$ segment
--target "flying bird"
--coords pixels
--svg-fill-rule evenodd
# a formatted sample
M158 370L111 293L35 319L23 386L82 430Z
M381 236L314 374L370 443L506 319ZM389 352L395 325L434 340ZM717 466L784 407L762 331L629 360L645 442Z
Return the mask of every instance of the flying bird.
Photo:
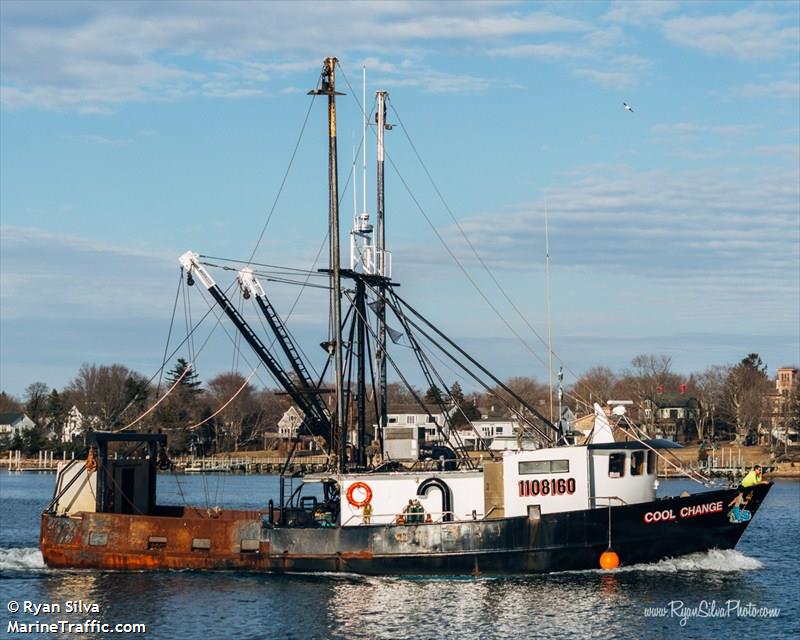
M623 102L624 109L629 112L633 113L634 111L632 107L625 102Z

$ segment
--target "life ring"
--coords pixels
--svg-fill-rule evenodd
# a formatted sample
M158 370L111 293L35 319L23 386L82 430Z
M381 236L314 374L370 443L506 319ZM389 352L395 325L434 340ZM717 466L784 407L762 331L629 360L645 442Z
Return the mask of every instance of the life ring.
M356 508L362 508L371 502L372 498L372 490L369 485L363 482L357 482L351 485L350 485L346 492L346 496L349 504ZM363 491L365 497L361 500L359 500L354 497L355 490Z

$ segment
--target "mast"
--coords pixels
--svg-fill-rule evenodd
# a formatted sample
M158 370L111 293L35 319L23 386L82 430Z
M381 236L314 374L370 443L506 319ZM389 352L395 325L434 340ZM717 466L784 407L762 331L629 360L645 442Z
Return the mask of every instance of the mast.
M333 417L333 431L338 434L338 472L345 472L347 467L347 427L344 423L345 410L344 406L342 344L340 253L338 193L337 145L336 128L336 111L335 96L344 94L335 92L335 67L338 61L335 57L329 57L324 60L320 89L309 92L310 95L328 95L329 151L328 167L329 185L329 205L330 247L329 256L331 288L332 342L331 347L334 363L336 405Z
M385 285L387 274L385 259L385 217L384 198L385 194L384 185L384 132L388 127L385 122L386 110L385 100L388 95L387 91L377 91L376 96L377 101L376 110L377 134L377 208L376 215L377 225L375 242L376 246L376 271L382 278L379 286L381 298L378 307L378 345L376 351L378 356L379 384L380 393L379 398L379 430L381 446L381 451L383 455L383 437L387 423L388 406L387 401L386 330Z

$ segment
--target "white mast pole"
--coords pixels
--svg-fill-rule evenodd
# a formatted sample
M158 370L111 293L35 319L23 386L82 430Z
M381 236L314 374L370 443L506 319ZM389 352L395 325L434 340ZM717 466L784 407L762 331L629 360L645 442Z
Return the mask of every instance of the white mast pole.
M366 222L367 209L366 204L367 186L366 188L367 166L366 139L367 124L366 87L366 66L362 66L362 71L362 158L362 211L364 215L364 221Z
M353 135L352 150L353 182L353 227L350 234L350 269L355 271L357 263L357 238L356 231L358 227L357 186L357 178L356 171L357 161L356 150L354 142L354 132Z

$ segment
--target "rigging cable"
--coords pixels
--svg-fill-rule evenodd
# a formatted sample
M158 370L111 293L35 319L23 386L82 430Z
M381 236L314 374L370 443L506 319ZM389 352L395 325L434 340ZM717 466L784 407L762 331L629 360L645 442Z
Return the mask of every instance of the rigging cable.
M407 302L393 291L393 296L398 301L415 316L466 358L513 398L524 405L528 404L511 389L506 384L501 381L439 329L423 316ZM555 427L542 415L536 410L529 406L525 406L530 410L533 415L537 417L547 425L551 430ZM461 363L445 350L442 351L468 372L470 371ZM413 321L409 321L419 330L420 328ZM546 435L540 432L539 434L548 439Z
M192 365L188 364L187 366L178 378L166 393L159 399L147 410L129 424L117 430L117 433L128 429L140 421L157 407L180 383L185 376L192 370Z
M209 309L176 348L172 351L159 368L148 380L148 386L152 383L156 376L163 372L167 362L176 354L202 324L208 316L212 313L213 309ZM137 398L135 397L114 418L114 422L120 419L124 414L133 404ZM173 385L161 398L157 400L156 405L161 403L172 391L176 387ZM211 330L208 336L201 346L200 352L202 352L216 327L216 325ZM180 378L183 378L193 367L192 363L188 363L188 367L184 371ZM151 409L147 410L144 415L138 417L134 422L137 422L155 407L151 407ZM221 319L217 316L217 324L219 324ZM124 428L129 428L133 422Z
M435 384L431 378L429 371L432 371L436 378L442 386L444 392L452 399L453 395L450 389L434 366L428 355L423 349L412 332L406 315L396 315L399 322L403 325L410 343L418 357L420 364L426 377L435 389ZM456 444L456 448L462 452L465 458L469 458L459 431L453 424L452 418L448 413L444 403L443 399L437 399L437 403L443 411L445 422L449 430L449 436ZM480 435L475 427L460 405L453 400L455 407L459 410L477 437L481 439ZM390 295L394 295L394 291L390 289Z
M548 344L527 319L510 297L479 253L459 222L453 213L417 149L397 110L389 100L390 108L396 117L414 153L446 210L470 249L503 296L523 322L543 345L548 348ZM443 246L476 290L492 310L503 322L506 326L534 357L547 368L547 363L511 325L493 304L488 299L474 279L469 275L462 264L433 225L431 221L411 192L406 182L400 174L396 165L387 153L390 162L397 173L399 178ZM555 351L550 350L552 354L562 366L578 380L579 376ZM576 395L567 394L590 408L590 403Z
M407 192L444 248L468 280L486 303L511 332L522 344L543 366L547 366L546 362L510 324L489 299L456 256L442 236L435 227L422 206L413 193L388 152L384 153L397 174ZM497 287L518 315L543 345L547 344L510 298L479 254L451 210L416 148L394 105L389 101L392 112L396 115L402 129L418 160L443 204L472 251ZM360 111L364 115L364 109L357 97L357 93L353 88L342 66L338 63L339 68L355 102L359 105ZM591 403L582 398L575 392L570 393L565 391L565 395L590 408ZM552 352L560 363L578 380L578 376L563 360L558 354ZM371 122L369 127L375 136L374 126Z
M267 228L272 218L292 167L312 110L316 96L312 95L302 126L293 150L287 167L282 179L280 186L266 220L261 230L260 234L251 254L248 264L252 261L262 241ZM316 86L319 87L319 79Z
M219 414L230 405L233 400L244 390L261 365L260 364L253 368L250 374L244 381L234 394L222 405L213 413L198 423L185 427L188 430L194 430L208 422Z
M437 428L437 430L446 443L448 440L443 431L443 427L436 422L431 413L428 407L420 397L416 389L409 383L387 351L384 355L404 384L409 392L428 417L432 419ZM349 294L345 292L353 310L362 317L365 327L373 336L377 341L377 337L366 319L361 315ZM462 456L461 459L470 468L474 468L474 464L464 449L462 444L456 446ZM421 368L426 377L430 375L425 369L424 361L420 359L420 352L412 346L414 350ZM450 424L446 409L441 403L437 402L439 405L448 428ZM456 436L457 442L460 438L451 427L450 431Z
M175 318L177 305L183 283L183 268L181 267L179 274L179 279L172 311L170 323L162 361L162 365L159 370L159 378L156 391L156 397L159 396L163 376L163 372L166 361L168 351Z

